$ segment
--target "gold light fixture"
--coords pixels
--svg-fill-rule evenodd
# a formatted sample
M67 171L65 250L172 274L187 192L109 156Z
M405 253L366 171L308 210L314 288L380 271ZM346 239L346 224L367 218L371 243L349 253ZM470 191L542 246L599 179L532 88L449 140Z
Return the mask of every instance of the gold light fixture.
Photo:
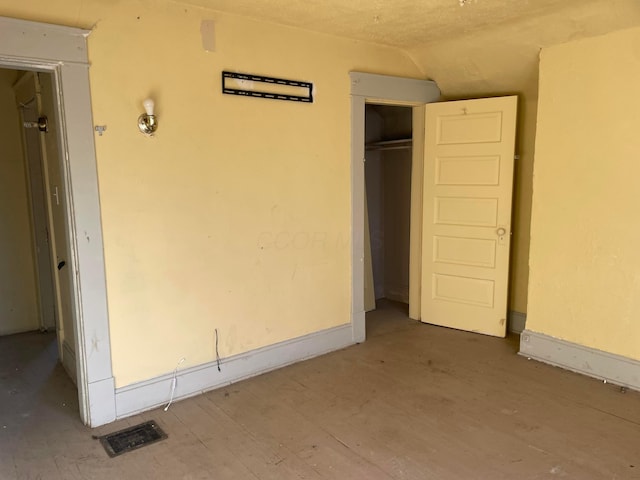
M154 110L155 102L150 98L148 98L142 102L146 113L141 114L138 119L138 126L140 131L144 134L148 136L153 136L153 135L157 129L157 122L156 118L154 114Z

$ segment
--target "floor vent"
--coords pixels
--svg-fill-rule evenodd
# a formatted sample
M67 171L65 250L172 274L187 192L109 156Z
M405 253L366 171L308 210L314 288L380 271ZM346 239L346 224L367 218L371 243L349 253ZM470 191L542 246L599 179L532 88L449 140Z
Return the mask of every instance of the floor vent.
M167 436L153 420L148 422L121 430L98 438L109 456L114 457L167 438Z

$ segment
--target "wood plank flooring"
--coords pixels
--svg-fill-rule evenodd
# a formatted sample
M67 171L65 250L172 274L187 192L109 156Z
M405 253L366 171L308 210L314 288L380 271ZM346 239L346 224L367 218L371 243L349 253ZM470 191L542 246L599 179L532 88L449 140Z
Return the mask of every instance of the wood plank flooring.
M517 338L497 339L427 325L408 320L404 306L384 301L382 307L367 317L367 342L173 404L167 413L159 409L92 430L80 424L75 388L56 360L55 336L37 333L0 337L0 479L271 479L276 480L299 479L640 479L640 394L516 356ZM92 436L105 434L152 418L169 434L169 439L111 459Z

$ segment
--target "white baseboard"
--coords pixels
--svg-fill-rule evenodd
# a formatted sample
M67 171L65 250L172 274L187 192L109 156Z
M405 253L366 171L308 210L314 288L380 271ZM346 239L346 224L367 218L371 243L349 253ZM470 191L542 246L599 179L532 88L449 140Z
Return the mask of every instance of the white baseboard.
M640 390L640 362L636 360L591 348L524 329L520 337L520 355L579 373L615 384L636 390Z
M513 333L520 334L525 330L526 326L526 313L523 313L515 311L509 311L508 316L508 328L509 332Z
M178 371L174 400L182 399L202 393L303 360L346 347L355 343L352 325L346 324L233 356L220 360L220 372L215 361ZM118 388L115 392L116 415L118 419L139 413L168 403L170 397L173 371L155 378Z
M73 347L65 340L63 340L62 345L63 350L62 355L62 362L63 366L75 384L77 384L76 361L75 353Z

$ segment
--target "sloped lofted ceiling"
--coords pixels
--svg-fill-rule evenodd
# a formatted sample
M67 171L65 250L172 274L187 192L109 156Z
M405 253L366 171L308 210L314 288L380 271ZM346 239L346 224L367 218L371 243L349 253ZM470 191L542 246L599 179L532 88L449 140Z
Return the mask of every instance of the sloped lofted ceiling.
M537 59L540 48L578 38L596 35L640 24L640 0L467 0L462 7L459 0L176 0L180 3L189 4L323 33L400 48L410 54L425 75L435 79L448 96L487 93L494 91L515 91L530 90L537 74Z

